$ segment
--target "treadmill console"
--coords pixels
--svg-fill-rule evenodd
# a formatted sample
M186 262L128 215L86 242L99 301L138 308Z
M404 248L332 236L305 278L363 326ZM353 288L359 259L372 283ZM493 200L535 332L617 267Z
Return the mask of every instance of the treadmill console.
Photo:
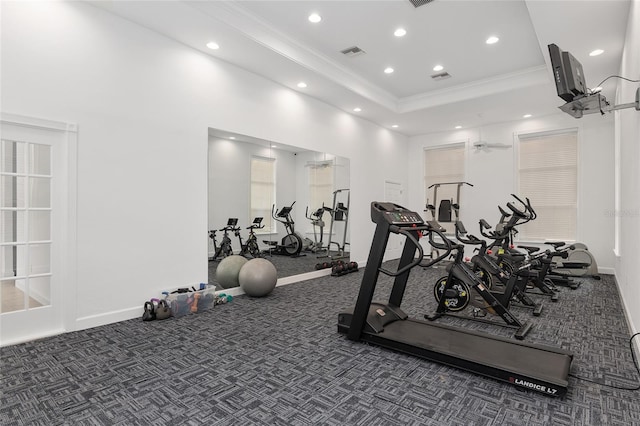
M409 210L396 204L392 203L373 202L371 206L371 213L372 221L376 223L383 221L396 226L402 226L423 225L424 221L418 213Z

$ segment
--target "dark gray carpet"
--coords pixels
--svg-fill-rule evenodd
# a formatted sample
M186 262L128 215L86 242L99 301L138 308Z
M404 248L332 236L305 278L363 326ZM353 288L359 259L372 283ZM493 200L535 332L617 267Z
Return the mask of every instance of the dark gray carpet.
M317 425L640 425L640 393L617 390L571 378L567 397L555 399L455 369L376 347L348 341L336 332L337 313L353 305L363 271L341 277L325 277L278 288L267 298L236 297L234 301L203 313L163 321L147 322L132 320L1 349L0 424L5 425L146 425L150 424L193 425ZM628 348L628 333L613 279L605 276L602 281L584 280L579 290L563 290L560 303L547 303L526 341L565 347L575 354L573 373L593 380L633 387L637 379ZM419 271L411 276L403 308L414 317L434 309L432 282L443 270ZM512 330L475 323L473 327L509 336ZM387 296L390 280L383 279L377 294ZM460 322L470 327L469 322L446 318L444 322Z

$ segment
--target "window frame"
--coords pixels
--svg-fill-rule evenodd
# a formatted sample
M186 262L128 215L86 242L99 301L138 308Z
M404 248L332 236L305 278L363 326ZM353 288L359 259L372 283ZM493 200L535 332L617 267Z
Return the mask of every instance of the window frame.
M520 188L520 156L522 139L532 139L563 135L564 134L575 134L576 140L576 207L576 226L574 239L564 239L568 243L576 242L581 240L581 225L582 221L581 216L581 184L582 178L581 155L581 133L579 127L568 127L566 128L560 128L536 130L530 130L518 132L514 132L514 166L513 171L514 193L517 194ZM520 233L516 235L515 241L523 243L543 243L556 240L552 237L539 238L522 236ZM520 194L523 198L528 194Z

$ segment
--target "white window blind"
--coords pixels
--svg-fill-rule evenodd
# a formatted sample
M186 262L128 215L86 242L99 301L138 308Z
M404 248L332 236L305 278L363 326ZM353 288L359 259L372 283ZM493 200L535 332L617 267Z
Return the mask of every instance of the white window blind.
M311 213L324 206L331 207L333 202L334 172L333 162L328 161L324 162L308 163L309 200L309 210Z
M430 149L425 149L424 154L424 163L425 203L434 204L437 218L439 205L441 200L455 200L456 196L457 186L453 185L442 186L438 188L437 200L433 200L434 188L428 188L434 184L439 183L458 182L465 181L465 153L466 149L464 144L457 144L453 146ZM448 232L453 232L453 227L443 223ZM425 212L425 218L431 221L431 216L429 212ZM452 213L452 221L454 217Z
M556 134L532 135L520 135L519 160L519 194L530 199L533 207L538 215L537 219L520 227L519 240L567 240L571 241L576 239L577 208L577 131Z
M275 232L274 222L271 216L273 200L275 200L275 160L273 159L258 157L251 158L251 176L250 199L250 220L256 217L264 217L263 223L265 227L262 232Z

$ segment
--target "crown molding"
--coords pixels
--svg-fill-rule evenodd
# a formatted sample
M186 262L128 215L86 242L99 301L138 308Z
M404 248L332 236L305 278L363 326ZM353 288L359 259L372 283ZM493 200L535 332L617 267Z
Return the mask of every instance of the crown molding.
M524 70L492 77L490 78L439 90L427 92L420 94L401 98L398 103L398 113L405 113L446 104L458 102L481 97L497 93L516 90L516 89L531 86L548 84L550 80L545 64Z
M397 110L398 98L392 94L358 75L324 55L303 45L256 16L243 7L240 2L219 1L211 2L196 2L187 2L192 7L212 18L220 21L239 32L249 39L301 66L348 89L353 92L392 111Z

